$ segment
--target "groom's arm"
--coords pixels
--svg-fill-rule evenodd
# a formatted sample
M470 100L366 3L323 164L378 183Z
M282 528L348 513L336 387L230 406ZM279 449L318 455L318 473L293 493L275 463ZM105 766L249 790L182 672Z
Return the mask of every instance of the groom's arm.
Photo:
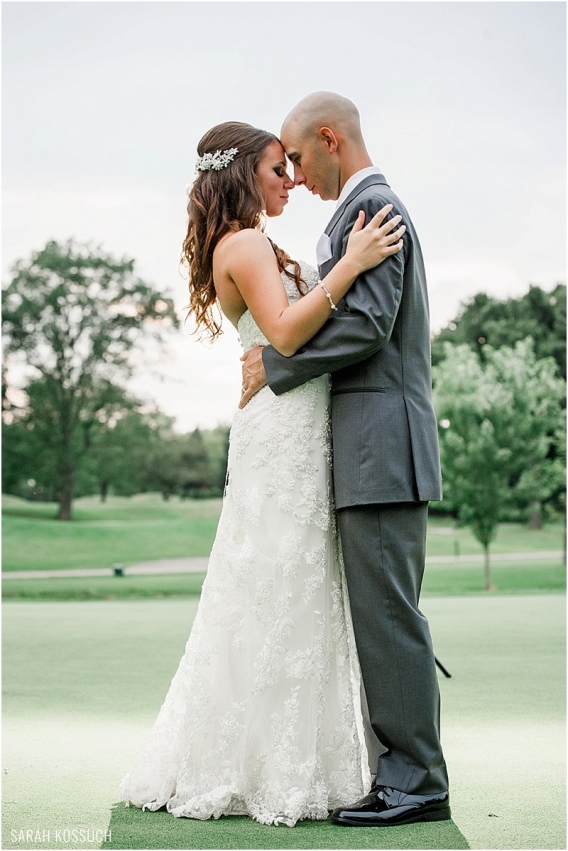
M294 388L313 378L329 372L333 372L366 359L382 348L390 338L402 297L405 251L404 247L400 252L387 258L379 265L359 276L338 307L339 311L333 314L322 328L309 342L291 357L283 357L271 346L267 346L261 354L269 386L277 396ZM366 199L358 199L345 214L345 224L342 236L341 257L345 253L348 237L360 210L364 209L367 222L386 203L393 200L374 196ZM400 211L393 209L389 219ZM410 238L407 231L402 241Z

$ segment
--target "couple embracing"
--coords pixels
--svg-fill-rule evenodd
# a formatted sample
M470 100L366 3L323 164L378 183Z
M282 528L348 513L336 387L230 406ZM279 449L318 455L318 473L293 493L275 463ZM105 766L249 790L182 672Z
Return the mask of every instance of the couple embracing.
M437 430L431 395L429 313L421 247L407 212L367 153L356 106L340 95L320 91L303 99L284 120L281 137L232 121L210 129L198 146L197 177L190 193L188 231L182 252L189 265L191 309L197 323L214 337L221 331L214 311L217 305L238 330L243 348L243 396L231 430L226 493L197 614L182 658L142 754L121 784L121 799L145 810L167 809L173 816L203 819L245 814L264 824L295 825L299 819L327 819L345 826L389 826L450 818L447 773L439 738L439 692L428 622L417 606L424 567L428 501L441 499ZM317 246L318 271L291 258L262 232L262 216L280 216L295 184L326 200L337 200L336 210ZM294 179L287 174L286 154L293 165Z

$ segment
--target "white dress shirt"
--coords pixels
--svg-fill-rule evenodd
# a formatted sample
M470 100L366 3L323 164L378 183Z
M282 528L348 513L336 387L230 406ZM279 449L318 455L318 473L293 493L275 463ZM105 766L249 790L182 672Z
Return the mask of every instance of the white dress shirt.
M358 171L348 179L342 189L336 204L336 211L342 205L348 196L363 180L369 176L382 173L380 169L374 166L370 166Z
M380 169L374 166L370 166L358 171L347 180L339 196L336 206L336 212L352 191L368 176L381 173ZM320 266L332 257L332 247L330 238L327 234L323 233L320 237L316 246L316 255L318 266Z

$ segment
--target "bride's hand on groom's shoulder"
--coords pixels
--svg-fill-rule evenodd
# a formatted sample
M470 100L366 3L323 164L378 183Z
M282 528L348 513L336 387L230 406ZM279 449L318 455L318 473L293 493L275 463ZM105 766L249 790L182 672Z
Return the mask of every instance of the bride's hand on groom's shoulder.
M242 393L238 408L242 409L259 390L267 384L267 379L262 358L263 346L256 346L245 353L240 359L243 363L242 370Z
M393 208L393 204L387 204L380 209L365 227L365 212L361 210L353 226L347 243L346 254L350 255L360 267L362 272L374 267L390 256L400 251L403 247L402 237L406 229L406 225L401 225L402 215L397 215L388 220L384 221Z

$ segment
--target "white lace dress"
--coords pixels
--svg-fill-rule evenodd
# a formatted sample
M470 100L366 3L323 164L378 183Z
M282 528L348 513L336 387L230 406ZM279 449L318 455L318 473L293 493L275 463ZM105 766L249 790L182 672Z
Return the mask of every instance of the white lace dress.
M248 815L262 823L293 825L300 819L326 819L331 808L357 800L369 790L370 778L359 703L360 676L353 637L345 581L338 548L330 480L329 377L324 376L277 397L265 386L235 418L230 437L228 485L198 609L185 651L142 754L119 788L122 800L151 811L165 806L173 816L203 819L233 814ZM267 342L248 311L239 319L239 333L244 350ZM303 276L311 288L319 282L315 270L303 264ZM290 301L299 298L294 282L281 275Z

